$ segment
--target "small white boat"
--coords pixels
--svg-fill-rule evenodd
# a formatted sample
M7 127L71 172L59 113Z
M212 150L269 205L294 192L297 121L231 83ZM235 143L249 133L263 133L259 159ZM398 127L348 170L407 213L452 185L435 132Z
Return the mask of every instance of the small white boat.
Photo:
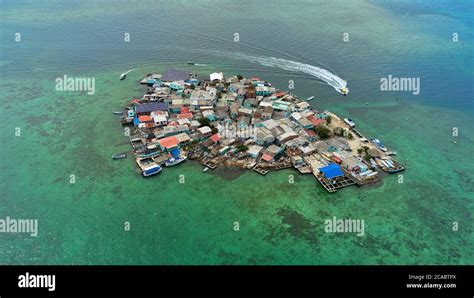
M165 162L165 166L167 167L171 167L172 166L180 163L186 160L186 158L184 157L180 157L174 158L172 157L168 159L169 160Z
M209 169L209 167L205 167L203 170L203 172L207 172Z
M350 126L352 128L354 128L356 126L354 122L350 119L348 118L344 118L344 122Z
M308 98L307 97L306 101L310 101L314 99L315 97L316 96L312 96Z
M347 95L349 91L347 87L344 87L340 88L340 93L344 95L345 96Z
M121 79L119 80L123 80L126 79L128 73L134 70L132 69L131 69L126 72L121 74L119 78Z
M381 150L385 152L387 151L386 147L383 144L379 139L373 139L371 140L373 144Z

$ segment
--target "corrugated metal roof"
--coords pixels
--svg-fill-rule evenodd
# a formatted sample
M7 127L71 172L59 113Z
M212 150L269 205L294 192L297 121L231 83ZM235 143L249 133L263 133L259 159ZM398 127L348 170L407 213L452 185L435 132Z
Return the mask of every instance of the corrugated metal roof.
M189 73L186 71L179 70L173 69L167 69L164 73L161 78L162 81L174 81L187 80L189 76Z
M165 102L151 102L153 103L149 103L137 104L135 105L135 109L136 113L147 113L155 111L168 111L168 104Z

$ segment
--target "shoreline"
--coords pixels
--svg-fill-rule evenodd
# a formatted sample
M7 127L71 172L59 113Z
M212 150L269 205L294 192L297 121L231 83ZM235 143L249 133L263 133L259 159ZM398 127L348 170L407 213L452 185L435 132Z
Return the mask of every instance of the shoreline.
M385 173L396 173L406 169L391 157L397 153L388 151L379 139L366 139L356 128L356 124L347 118L343 119L328 110L318 111L308 103L316 97L303 100L294 94L274 88L271 83L258 77L246 78L239 75L227 77L222 73L211 73L208 78L170 68L162 74L147 74L140 82L147 90L142 98L132 100L122 111L121 123L130 130L130 141L136 162L145 177L152 176L162 171L164 166L171 167L187 160L195 160L205 166L204 172L219 166L241 170L253 170L263 175L271 171L293 168L302 174L312 174L328 192L334 192L340 188L356 184L360 186L381 181Z

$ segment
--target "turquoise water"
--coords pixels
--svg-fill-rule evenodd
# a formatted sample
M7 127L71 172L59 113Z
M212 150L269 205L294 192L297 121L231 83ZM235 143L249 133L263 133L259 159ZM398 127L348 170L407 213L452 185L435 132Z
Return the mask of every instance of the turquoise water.
M107 1L1 1L0 94L2 102L0 184L0 218L38 218L39 237L0 233L0 263L15 264L470 264L474 263L473 246L473 111L472 2L430 1L335 1L328 3L316 1L273 1L264 8L259 1L202 1L196 2L122 1L117 4ZM118 119L110 113L144 92L137 82L147 72L161 72L169 66L204 74L217 70L230 74L256 75L265 78L281 89L287 89L289 79L294 81L296 94L302 97L316 96L313 107L330 110L343 117L351 117L366 136L381 138L407 167L400 185L398 175L391 175L378 185L363 188L351 187L332 194L326 193L312 176L303 176L291 170L273 173L263 177L253 172L221 170L215 173L202 173L202 167L189 161L150 179L140 177L132 160L111 161L110 154L130 150ZM241 55L269 58L274 57L321 67L348 81L349 96L343 97L327 84L306 73L294 72L241 59ZM421 94L380 92L380 77L395 76L421 77ZM324 233L324 221L333 217L365 219L366 236ZM54 79L64 76L95 77L96 93L92 96L78 92L56 92ZM135 67L124 82L118 80L118 74ZM208 65L204 67L189 67L188 60ZM15 32L21 32L22 42L14 43ZM123 42L124 32L130 33L131 42ZM452 42L452 32L459 33L459 42ZM459 137L452 137L452 127L459 128ZM344 32L349 33L349 43L341 41ZM459 231L452 231L452 222L459 222ZM295 175L295 184L288 183L289 175ZM21 128L21 137L15 137L15 128ZM185 175L185 184L179 184L179 175ZM124 231L124 222L130 222L130 231ZM240 231L234 231L234 222L240 222ZM241 37L237 44L233 39L236 31ZM70 175L75 175L76 183L70 184Z

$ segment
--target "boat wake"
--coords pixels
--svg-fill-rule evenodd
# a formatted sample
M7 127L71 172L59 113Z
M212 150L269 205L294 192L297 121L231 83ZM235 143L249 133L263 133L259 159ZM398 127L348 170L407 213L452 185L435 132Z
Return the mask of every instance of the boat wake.
M238 53L233 53L228 55L222 52L220 53L233 58L243 59L251 62L255 62L260 64L264 66L278 68L292 72L298 72L307 74L323 81L334 88L338 93L344 94L343 89L347 95L349 90L347 87L347 82L341 78L336 75L325 69L320 68L316 66L295 61L280 58L272 57L251 56L246 54Z

